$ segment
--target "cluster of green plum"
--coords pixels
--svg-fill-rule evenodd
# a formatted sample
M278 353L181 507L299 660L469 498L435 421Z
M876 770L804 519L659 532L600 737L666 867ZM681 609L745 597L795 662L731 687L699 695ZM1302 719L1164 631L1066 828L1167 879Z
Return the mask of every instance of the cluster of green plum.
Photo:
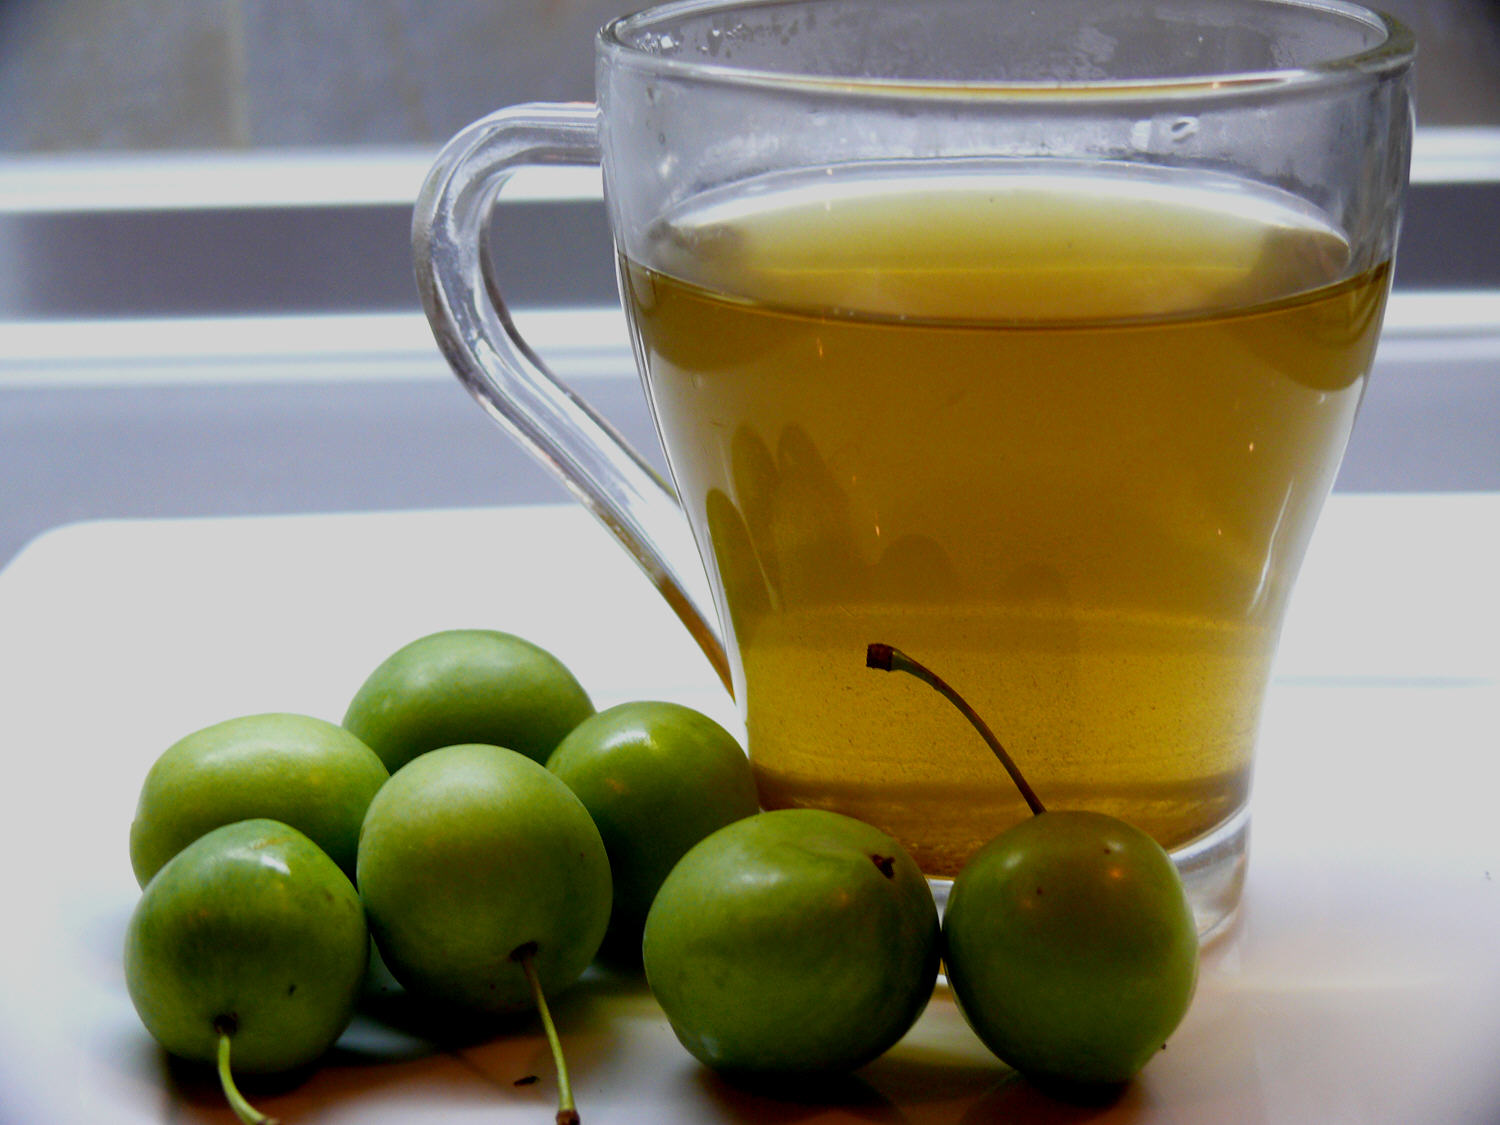
M147 775L131 832L131 863L144 890L126 931L125 968L130 995L146 1027L171 1053L217 1065L227 1098L244 1122L267 1122L238 1092L232 1074L286 1070L317 1060L343 1032L359 1001L373 943L394 977L415 997L477 1013L537 1009L558 1062L559 1122L578 1119L546 998L573 984L604 946L637 958L678 1039L700 1060L725 1073L756 1079L854 1069L881 1054L910 1030L932 994L941 960L968 1022L1003 1060L1037 1079L1077 1083L1124 1082L1146 1062L1182 1018L1196 981L1197 939L1175 870L1155 842L1118 821L1085 813L1045 813L997 838L957 878L941 925L927 881L897 842L864 822L823 810L760 811L746 756L732 737L709 718L673 703L630 703L598 712L572 674L546 651L503 632L457 629L414 641L378 666L355 695L341 726L297 714L247 716L203 729L170 746ZM926 673L900 654L877 666Z

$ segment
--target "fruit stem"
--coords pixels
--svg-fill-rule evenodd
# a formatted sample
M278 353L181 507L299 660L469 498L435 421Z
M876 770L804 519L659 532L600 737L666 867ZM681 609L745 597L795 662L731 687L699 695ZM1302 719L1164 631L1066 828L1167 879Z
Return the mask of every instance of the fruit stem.
M526 942L511 953L511 958L520 964L528 982L545 1031L556 1069L559 1094L559 1107L556 1116L557 1125L579 1125L580 1117L575 1108L568 1071L559 1036L549 1010L534 961L537 948L536 942Z
M887 671L902 671L914 676L931 686L946 698L960 711L985 741L1012 779L1033 814L1038 815L1046 811L1042 803L1002 744L983 720L955 689L929 668L890 645L882 643L871 643L867 649L867 667Z
M217 1068L222 1090L231 1108L244 1125L279 1125L279 1121L256 1110L242 1095L235 1084L230 1070L231 1036L222 1030L219 1035L217 1057Z

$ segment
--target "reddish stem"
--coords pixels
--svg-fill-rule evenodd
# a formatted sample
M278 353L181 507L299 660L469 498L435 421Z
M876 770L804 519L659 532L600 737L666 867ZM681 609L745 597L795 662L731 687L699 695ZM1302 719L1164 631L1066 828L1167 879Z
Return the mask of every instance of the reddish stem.
M988 726L956 690L929 668L890 645L876 642L867 647L867 666L878 670L907 672L928 684L950 701L980 734L1012 779L1033 814L1040 814L1047 811L1009 754Z

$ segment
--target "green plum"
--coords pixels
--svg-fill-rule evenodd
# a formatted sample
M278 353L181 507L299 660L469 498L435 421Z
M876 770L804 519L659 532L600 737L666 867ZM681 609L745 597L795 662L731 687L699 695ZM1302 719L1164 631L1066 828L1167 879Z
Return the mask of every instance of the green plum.
M558 746L546 764L581 799L599 829L610 860L614 891L611 938L638 949L644 920L659 887L671 869L688 849L718 828L759 811L757 791L746 755L732 735L715 721L693 709L675 703L642 701L616 705L581 722Z
M944 956L949 980L961 1010L982 1041L1003 1060L1028 1077L1053 1086L1106 1086L1126 1082L1146 1064L1184 1017L1197 984L1198 946L1195 922L1179 876L1169 856L1151 836L1114 817L1091 811L1048 812L994 732L954 689L929 668L886 643L867 646L868 667L908 673L928 683L964 715L1014 781L1034 815L997 836L971 858L954 881L943 919Z
M361 685L349 706L342 724L376 751L392 774L420 754L442 747L471 743L503 746L542 763L571 728L595 711L589 696L567 668L552 654L521 638L498 631L467 629L434 633L407 644L382 662Z
M395 979L416 996L476 1012L496 1013L528 1009L536 1002L522 958L532 957L540 981L552 995L576 981L600 948L611 909L609 858L587 810L566 785L529 757L500 747L470 743L426 752L395 773L370 805L360 840L357 881L379 952Z
M370 943L364 913L352 884L321 848L298 830L274 820L252 819L216 828L179 851L148 883L130 919L125 937L124 968L128 992L146 1028L171 1053L197 1062L218 1063L226 1094L244 1121L265 1120L244 1105L230 1077L230 1067L246 1074L282 1071L315 1061L334 1043L351 1018L366 969Z
M982 1041L1004 1061L1032 1079L1061 1084L1113 1084L1127 1081L1153 1057L1185 1015L1195 988L1199 947L1193 917L1171 858L1150 836L1114 817L1087 811L1051 811L1036 815L1001 834L973 856L954 881L943 921L947 975L961 1010Z
M314 839L351 879L354 873L359 831L368 805L389 774L377 755L359 739L334 723L304 715L271 713L234 718L191 733L165 750L146 775L129 836L131 861L137 880L143 887L175 853L213 828L251 818L270 818L287 823Z
M929 886L911 858L891 837L858 820L825 810L791 809L763 813L729 824L694 846L667 876L648 915L643 936L643 959L648 983L683 1046L708 1066L731 1075L766 1078L846 1072L867 1063L896 1043L920 1016L932 994L939 961L940 925Z

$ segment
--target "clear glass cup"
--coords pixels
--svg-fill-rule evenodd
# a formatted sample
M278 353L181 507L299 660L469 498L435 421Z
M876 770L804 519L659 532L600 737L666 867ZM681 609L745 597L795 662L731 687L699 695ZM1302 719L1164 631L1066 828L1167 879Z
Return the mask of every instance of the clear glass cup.
M915 681L867 670L866 644L889 642L937 669L987 718L1047 805L1104 810L1143 826L1175 855L1205 934L1231 915L1243 883L1256 726L1284 609L1318 512L1333 482L1371 363L1390 280L1412 140L1411 37L1396 21L1341 0L790 0L760 4L689 0L611 22L597 36L597 104L503 108L456 135L434 166L415 211L414 246L420 291L442 351L479 401L560 476L651 576L738 700L764 804L837 808L886 828L939 880L1027 809L987 749L946 704ZM668 484L551 374L515 330L489 268L488 219L498 187L519 166L602 163L622 294L647 395L673 477Z

